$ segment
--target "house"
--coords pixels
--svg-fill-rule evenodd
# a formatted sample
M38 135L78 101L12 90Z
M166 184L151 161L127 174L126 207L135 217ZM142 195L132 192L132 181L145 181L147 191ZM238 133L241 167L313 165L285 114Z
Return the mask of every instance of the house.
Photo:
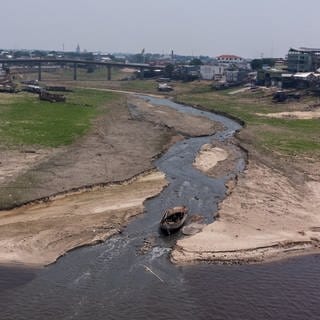
M268 86L276 86L280 87L282 82L282 77L283 71L275 68L269 68L267 69L263 69L258 71L257 74L256 84L258 85L270 87Z
M218 63L233 64L244 63L245 61L244 59L238 56L234 55L221 55L216 58Z
M293 88L300 89L311 88L319 84L320 82L320 74L316 73L308 72L304 73L283 73L281 76L282 88L286 89L287 88Z
M230 69L225 71L225 79L227 83L240 83L246 80L248 80L248 73L246 70L242 70L240 69L234 70Z
M213 80L214 78L215 73L214 70L214 66L207 65L203 65L201 66L200 67L200 73L201 79L206 80Z
M295 82L294 75L293 73L284 73L281 75L282 79L282 83L281 87L284 89L289 88L293 88L295 86Z
M294 83L295 87L301 89L305 88L309 88L316 79L317 77L311 72L307 72L305 73L298 73L294 74L293 79L294 77Z
M200 73L201 79L206 80L220 80L224 74L224 72L225 68L223 66L211 65L203 65L201 66L200 67Z

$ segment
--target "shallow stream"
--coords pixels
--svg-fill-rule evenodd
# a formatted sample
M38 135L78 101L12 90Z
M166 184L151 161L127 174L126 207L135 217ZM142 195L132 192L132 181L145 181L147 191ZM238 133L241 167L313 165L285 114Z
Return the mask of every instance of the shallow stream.
M78 249L71 252L54 264L39 271L22 269L0 268L0 319L157 319L320 319L320 256L310 256L272 264L244 266L225 266L209 265L175 266L169 262L168 255L172 246L180 235L163 236L159 233L158 224L162 213L166 208L182 204L189 207L191 214L200 214L204 216L207 223L212 222L219 202L225 197L225 181L244 168L244 159L239 160L233 171L226 176L218 179L209 178L192 167L192 163L201 146L215 139L224 141L241 128L239 124L227 118L174 103L168 100L148 97L143 97L153 104L169 106L181 112L187 112L221 122L225 129L211 137L190 138L175 144L169 151L156 161L156 166L165 173L170 184L161 194L145 203L145 213L132 221L122 234L111 238L104 244ZM152 244L151 248L144 253L140 251L146 242Z

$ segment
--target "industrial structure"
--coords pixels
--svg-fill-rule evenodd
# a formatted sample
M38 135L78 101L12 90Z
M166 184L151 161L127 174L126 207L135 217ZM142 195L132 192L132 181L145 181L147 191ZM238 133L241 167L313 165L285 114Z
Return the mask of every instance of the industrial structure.
M313 72L320 68L320 49L310 48L303 48L295 49L291 48L288 53L287 58L287 66L288 72Z

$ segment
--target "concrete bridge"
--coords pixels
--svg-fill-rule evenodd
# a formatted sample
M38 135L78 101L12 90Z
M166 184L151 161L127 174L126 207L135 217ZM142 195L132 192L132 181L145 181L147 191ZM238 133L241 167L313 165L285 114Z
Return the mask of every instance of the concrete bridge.
M77 81L77 73L78 65L83 64L90 65L94 65L105 66L107 69L107 79L111 81L111 75L112 67L122 67L135 68L140 70L140 78L144 78L144 70L148 69L151 70L160 69L162 70L166 67L162 66L158 66L146 64L134 63L105 62L96 61L92 60L84 60L61 58L57 59L49 58L32 58L28 59L0 59L0 63L6 66L15 65L23 65L28 66L33 65L31 66L38 65L38 80L41 81L42 79L42 65L45 64L73 64L73 79Z

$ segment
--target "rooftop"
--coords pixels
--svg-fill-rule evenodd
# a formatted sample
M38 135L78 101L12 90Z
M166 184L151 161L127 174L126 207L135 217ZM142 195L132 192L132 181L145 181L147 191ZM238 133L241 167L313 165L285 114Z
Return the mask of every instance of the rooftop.
M221 55L216 58L218 59L243 59L240 57L235 55L231 55L226 54L222 55Z
M296 52L307 53L320 53L320 48L311 48L301 47L297 49L295 48L290 48L290 51Z

